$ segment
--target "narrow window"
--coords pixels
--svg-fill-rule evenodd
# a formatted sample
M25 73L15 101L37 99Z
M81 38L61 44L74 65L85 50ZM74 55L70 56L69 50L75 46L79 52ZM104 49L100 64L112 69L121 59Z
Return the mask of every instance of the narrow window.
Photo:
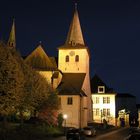
M79 62L79 55L76 55L75 58L75 62Z
M110 101L110 97L107 97L107 102L109 105Z
M99 104L99 97L96 97L96 104Z
M107 112L106 111L108 110L104 109L103 110L103 116L106 116Z
M110 116L110 109L107 109L107 116Z
M73 100L72 97L68 97L67 99L67 103L68 105L72 105L73 104Z
M69 62L69 56L67 55L65 59L65 62Z
M106 104L107 102L107 97L103 97L103 104Z

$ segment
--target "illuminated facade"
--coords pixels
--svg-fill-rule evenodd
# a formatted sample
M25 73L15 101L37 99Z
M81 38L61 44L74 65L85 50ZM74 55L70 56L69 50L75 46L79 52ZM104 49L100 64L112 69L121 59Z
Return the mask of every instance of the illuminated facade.
M101 80L96 74L93 79L91 81L91 85L93 84L93 86L91 86L92 92L92 96L93 106L92 105L93 111L93 121L99 123L103 123L104 118L109 124L115 125L116 121L116 110L115 99L116 93L112 91L114 90L108 88Z
M135 96L125 93L115 93L113 89L108 87L96 74L91 80L91 87L93 104L92 109L93 107L93 120L94 122L103 123L103 119L104 119L110 124L116 126L121 126L122 124L122 120L124 120L125 124L125 126L128 126L132 119L136 118L137 113L136 108L136 101Z

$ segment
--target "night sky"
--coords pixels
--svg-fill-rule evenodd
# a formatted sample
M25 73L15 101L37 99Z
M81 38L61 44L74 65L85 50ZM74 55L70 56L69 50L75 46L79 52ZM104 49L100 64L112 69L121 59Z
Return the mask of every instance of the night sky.
M129 93L138 97L136 101L140 103L140 54L140 0L78 0L78 10L82 29L84 38L85 41L90 50L91 56L91 75L92 77L95 73L99 75L108 86L112 87L116 91L120 93ZM11 27L12 23L12 19L15 18L16 30L17 48L23 56L28 55L32 50L36 48L40 41L41 41L44 46L44 48L49 56L57 56L57 47L63 45L66 39L70 23L72 19L74 10L74 0L3 0L0 4L0 38L7 41Z

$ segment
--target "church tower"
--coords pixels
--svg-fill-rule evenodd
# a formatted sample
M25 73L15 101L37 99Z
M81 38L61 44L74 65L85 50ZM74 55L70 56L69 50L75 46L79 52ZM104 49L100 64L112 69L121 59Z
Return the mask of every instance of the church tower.
M15 23L13 19L13 22L11 30L7 44L9 46L7 47L14 48L16 47L16 43L15 30Z
M89 61L90 57L89 54L89 50L84 41L80 23L79 17L77 9L77 5L75 5L75 9L73 18L71 22L68 34L64 45L59 47L58 50L58 69L62 71L62 73L83 73L85 74L85 78L83 84L82 89L85 93L87 97L83 97L85 98L84 101L85 106L84 109L86 109L87 115L87 122L93 121L92 120L91 101L91 92L90 85L89 66Z

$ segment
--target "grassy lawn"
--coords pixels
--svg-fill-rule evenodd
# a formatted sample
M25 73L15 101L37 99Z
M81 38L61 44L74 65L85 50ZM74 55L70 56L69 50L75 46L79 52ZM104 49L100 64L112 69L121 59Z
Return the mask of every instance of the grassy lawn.
M7 127L5 130L2 126L2 124L0 124L0 140L46 140L46 137L59 136L63 135L63 130L62 130L59 128L55 127L51 127L44 125L25 124L21 127L19 124L15 123L8 123Z

